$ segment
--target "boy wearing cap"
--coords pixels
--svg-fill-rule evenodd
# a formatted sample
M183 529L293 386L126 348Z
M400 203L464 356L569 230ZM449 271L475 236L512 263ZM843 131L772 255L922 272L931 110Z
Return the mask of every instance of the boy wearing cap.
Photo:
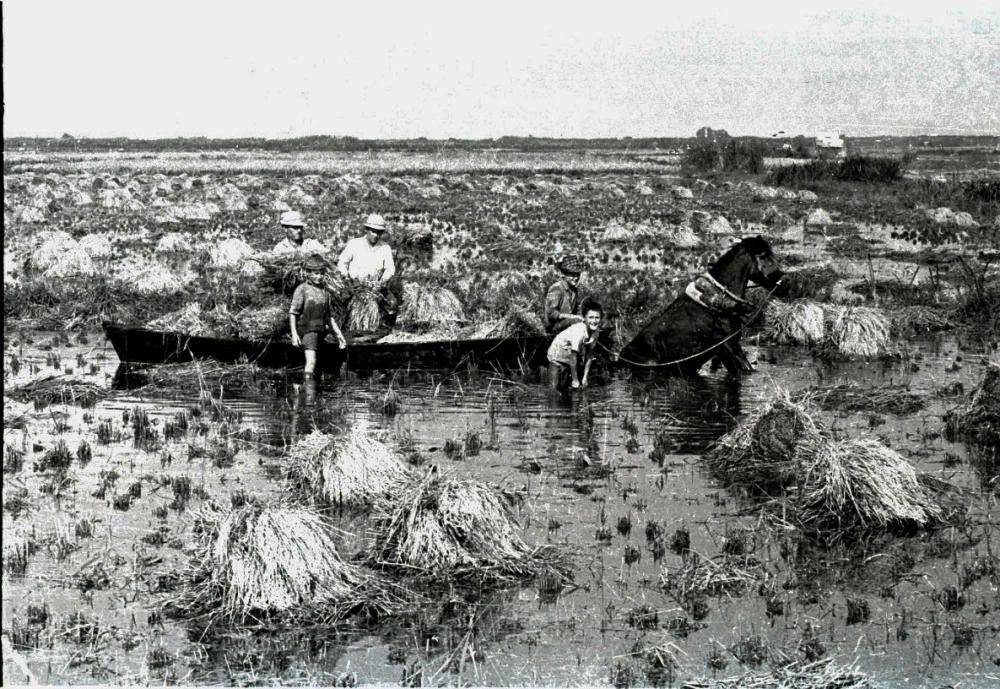
M556 334L570 326L584 321L583 316L577 314L577 310L579 302L578 291L578 282L582 270L579 260L574 256L566 256L557 263L557 267L562 275L561 279L550 287L546 295L545 310L547 325L547 333Z
M328 249L314 239L304 239L304 232L305 224L302 214L297 211L285 211L279 218L279 223L286 232L286 237L273 248L272 253L277 254L306 254L325 253Z
M323 272L327 266L325 261L319 254L313 254L306 259L304 266L304 274L306 281L299 285L294 292L289 312L289 319L293 346L304 348L305 356L305 376L312 376L315 370L319 343L328 325L337 338L340 349L346 349L347 341L336 323L334 306L330 292L323 288Z

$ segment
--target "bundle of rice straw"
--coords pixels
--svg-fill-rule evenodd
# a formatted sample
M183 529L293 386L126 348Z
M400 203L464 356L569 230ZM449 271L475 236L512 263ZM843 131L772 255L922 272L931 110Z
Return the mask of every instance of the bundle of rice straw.
M935 332L954 328L955 324L937 309L930 307L918 305L911 305L895 310L891 316L891 325L893 333L901 335Z
M250 245L238 238L227 238L211 246L209 253L210 265L217 268L232 268L241 266L246 259L253 258L256 253Z
M77 248L78 244L69 234L63 231L44 231L38 233L36 239L38 246L32 253L31 264L35 270L44 271L56 263L63 254L70 250Z
M433 342L452 340L460 338L463 334L463 331L455 327L448 327L444 327L417 333L413 332L399 331L393 331L378 340L378 344L400 343Z
M84 251L92 258L98 259L111 257L112 251L112 247L109 239L106 233L89 234L80 239L78 243L79 248Z
M238 336L245 339L264 340L274 337L283 331L289 325L288 304L284 302L273 302L257 307L246 307L232 316L236 326Z
M706 456L709 466L732 483L755 489L759 492L769 493L772 489L793 483L798 476L797 454L802 443L814 444L820 442L825 434L814 420L806 406L792 401L785 392L779 392L776 396L748 415L736 428L719 439Z
M399 324L404 327L440 327L458 324L466 320L462 305L454 293L447 288L408 282L403 285L404 298L399 314Z
M76 405L87 408L92 407L107 394L108 390L89 382L62 375L33 380L23 385L7 390L6 394L15 400L33 403L37 408L59 403Z
M132 256L113 263L112 280L121 288L135 294L144 296L155 295L169 295L181 292L184 288L184 282L168 267L161 262L137 256Z
M62 253L44 272L44 276L50 278L64 278L76 276L94 276L98 271L91 256L77 244Z
M861 672L851 667L835 667L833 658L826 658L812 663L796 661L788 664L777 666L768 671L745 674L739 677L722 679L718 678L704 679L685 682L684 689L873 689L877 689L878 685Z
M1000 361L993 361L988 364L984 378L980 384L971 392L963 403L945 413L946 428L950 436L963 436L984 444L1000 444Z
M800 523L818 526L835 522L843 526L880 527L912 523L923 527L942 518L942 510L928 490L919 482L917 473L907 459L873 439L856 438L840 441L821 439L804 443L799 454L802 470L802 480L793 505Z
M192 302L177 310L159 317L148 322L145 327L152 330L172 332L198 336L212 336L213 334L205 319L205 315L200 303Z
M366 424L355 424L349 432L338 437L315 430L292 447L288 455L288 474L294 486L314 504L325 507L368 506L388 500L398 493L413 477L411 470L401 457L386 445L371 436Z
M601 236L601 241L608 242L624 242L632 239L632 233L620 221L612 220L606 224Z
M392 603L387 589L376 577L340 557L334 543L333 532L321 514L309 507L278 505L264 506L251 502L237 508L205 508L196 514L194 556L184 579L191 585L174 605L191 616L206 615L224 623L259 622L262 615L282 614L286 620L334 621L363 607L387 612Z
M170 232L163 235L158 241L154 249L154 254L190 252L194 250L188 234L176 232Z
M366 284L354 291L350 303L347 324L348 330L353 333L361 333L375 331L381 325L381 315L379 306L380 300L380 293L374 285Z
M823 307L818 303L803 299L785 303L772 299L765 308L765 327L762 335L766 340L779 344L814 344L822 341L825 333Z
M855 382L850 383L814 388L809 391L809 399L824 409L834 409L844 411L858 411L901 414L913 413L926 407L926 396L914 393L901 386L885 385L875 388L863 388Z
M691 227L685 224L679 225L672 225L665 228L663 235L663 241L668 245L681 248L692 248L700 245L702 241Z
M424 478L400 492L394 507L375 514L373 550L368 560L374 565L418 570L428 574L460 576L464 574L521 576L532 575L538 571L534 550L523 542L518 532L510 501L498 491L478 482L457 480L440 475L433 468Z
M469 339L481 339L511 337L530 335L539 335L545 333L545 327L540 317L529 308L521 304L511 303L500 318L488 320L478 326L471 326L462 334Z
M827 330L823 345L824 352L831 356L871 358L887 355L888 351L890 332L889 321L880 310L868 307L847 307L839 311Z

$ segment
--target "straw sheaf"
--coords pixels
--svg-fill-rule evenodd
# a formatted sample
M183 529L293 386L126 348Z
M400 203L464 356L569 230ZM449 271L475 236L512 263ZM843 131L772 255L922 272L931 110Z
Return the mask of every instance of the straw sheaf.
M319 506L370 506L387 500L397 493L405 483L413 479L412 472L399 455L383 443L371 437L366 426L360 423L340 438L315 431L294 445L289 454L289 476L301 492Z
M231 238L220 241L209 249L209 261L211 266L218 268L232 268L241 266L246 259L252 258L257 254L250 245L238 238Z
M765 308L765 326L763 335L766 340L779 344L814 344L822 341L825 335L824 310L822 305L808 300L797 300L787 304L773 299Z
M450 289L409 282L403 285L404 300L399 315L399 321L402 326L438 327L461 323L466 320L462 305L457 296Z
M257 615L283 613L293 616L318 613L322 618L337 619L360 606L371 605L385 609L392 603L387 591L374 576L357 566L341 559L334 544L333 532L319 513L307 507L265 506L252 503L235 509L206 508L195 514L197 537L194 559L186 578L194 588L181 597L180 605L196 615L207 614L231 623L258 621Z
M508 500L499 492L483 484L440 477L433 470L420 481L412 484L401 496L395 507L378 515L373 529L374 543L370 561L379 566L420 571L427 574L461 576L468 574L483 576L531 576L545 566L540 559L541 553L525 544L519 534Z
M842 524L855 522L862 526L884 527L895 524L910 523L924 526L942 519L942 510L928 491L920 484L916 470L905 458L872 438L860 438L840 441L807 442L801 449L803 478L796 511L803 522L838 522Z
M890 334L890 325L888 319L880 310L868 307L847 307L842 309L831 310L832 321L827 329L823 345L824 353L830 356L840 356L866 358L882 357L888 353Z
M351 299L347 324L349 331L355 333L371 332L377 329L381 322L381 318L379 306L380 296L378 291L373 286L367 286L354 292Z

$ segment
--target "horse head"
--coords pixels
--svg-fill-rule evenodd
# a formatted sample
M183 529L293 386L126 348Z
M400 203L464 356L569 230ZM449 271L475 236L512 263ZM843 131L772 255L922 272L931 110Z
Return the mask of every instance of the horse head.
M752 262L749 279L759 286L773 291L776 296L781 296L787 290L781 281L784 275L769 243L759 235L745 238L741 241L739 246L752 258Z

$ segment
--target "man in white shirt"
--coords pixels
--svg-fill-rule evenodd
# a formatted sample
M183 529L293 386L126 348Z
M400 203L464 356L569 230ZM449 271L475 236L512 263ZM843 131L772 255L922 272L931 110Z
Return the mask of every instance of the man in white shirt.
M353 282L368 283L374 285L379 294L379 308L383 324L391 328L395 323L397 311L402 301L402 283L398 280L391 280L397 274L391 247L383 240L388 230L384 217L378 214L370 214L366 220L365 225L366 235L348 241L338 260L338 270Z
M304 232L305 224L302 214L297 211L286 211L279 217L279 223L284 229L287 236L272 249L272 253L276 255L289 254L296 254L307 256L317 253L322 254L327 253L328 249L314 239L304 239Z
M383 239L387 231L385 220L380 214L370 214L365 223L366 235L348 241L338 260L338 268L340 272L351 279L363 282L373 282L380 286L385 285L395 274L395 266L391 248Z

